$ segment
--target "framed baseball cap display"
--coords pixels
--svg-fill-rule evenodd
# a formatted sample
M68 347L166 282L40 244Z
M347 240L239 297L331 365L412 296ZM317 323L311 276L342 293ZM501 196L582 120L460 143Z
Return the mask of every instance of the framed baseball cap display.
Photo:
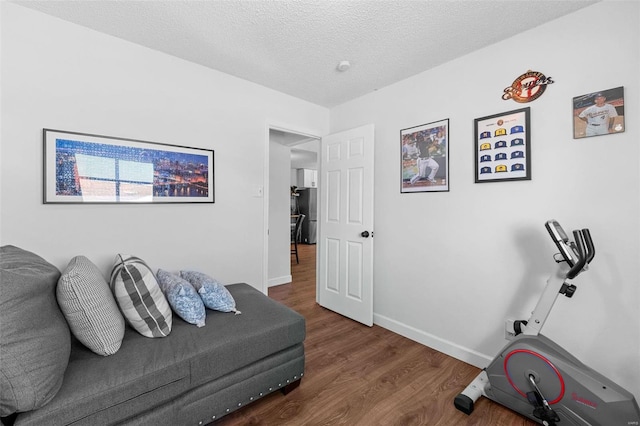
M530 108L529 107L475 119L475 183L503 181L531 180L531 173L530 148L531 144L530 133Z

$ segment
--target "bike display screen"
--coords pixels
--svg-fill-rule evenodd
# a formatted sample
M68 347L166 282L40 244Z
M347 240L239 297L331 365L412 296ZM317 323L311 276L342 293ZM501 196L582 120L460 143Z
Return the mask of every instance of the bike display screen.
M566 233L559 223L554 220L550 220L545 225L551 237L555 243L564 259L571 267L579 260L579 257L574 244L570 242Z

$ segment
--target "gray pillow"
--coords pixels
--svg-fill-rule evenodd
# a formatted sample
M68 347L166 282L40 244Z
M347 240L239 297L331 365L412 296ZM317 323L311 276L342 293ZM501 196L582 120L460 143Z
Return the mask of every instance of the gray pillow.
M66 318L72 333L79 341L96 354L104 356L115 354L119 349L124 335L125 323L106 280L98 268L87 258L83 256L76 256L71 260L58 282L56 294L59 306Z
M29 411L42 407L54 397L62 385L64 373L68 364L70 352L70 332L64 317L57 304L55 290L60 273L57 268L35 254L13 246L2 246L0 250L0 331L0 416L4 417L16 412Z

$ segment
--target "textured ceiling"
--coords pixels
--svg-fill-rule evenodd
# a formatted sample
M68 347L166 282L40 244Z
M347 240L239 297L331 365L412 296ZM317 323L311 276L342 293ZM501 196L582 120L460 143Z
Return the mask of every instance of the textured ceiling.
M204 0L141 1L125 0L60 0L56 1L16 0L14 3L217 70L242 78L326 107L331 107L404 79L476 50L592 4L600 0L512 0L504 1L482 0L469 1L403 0L298 0L276 1ZM349 60L352 67L346 72L339 72L336 67L341 60Z

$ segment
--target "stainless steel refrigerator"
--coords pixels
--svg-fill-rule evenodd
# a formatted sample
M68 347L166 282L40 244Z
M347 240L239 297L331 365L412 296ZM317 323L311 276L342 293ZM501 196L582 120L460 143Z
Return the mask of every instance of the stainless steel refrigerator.
M317 234L317 188L306 188L298 190L300 195L298 198L299 213L306 215L302 224L301 235L301 242L307 244L316 244Z

